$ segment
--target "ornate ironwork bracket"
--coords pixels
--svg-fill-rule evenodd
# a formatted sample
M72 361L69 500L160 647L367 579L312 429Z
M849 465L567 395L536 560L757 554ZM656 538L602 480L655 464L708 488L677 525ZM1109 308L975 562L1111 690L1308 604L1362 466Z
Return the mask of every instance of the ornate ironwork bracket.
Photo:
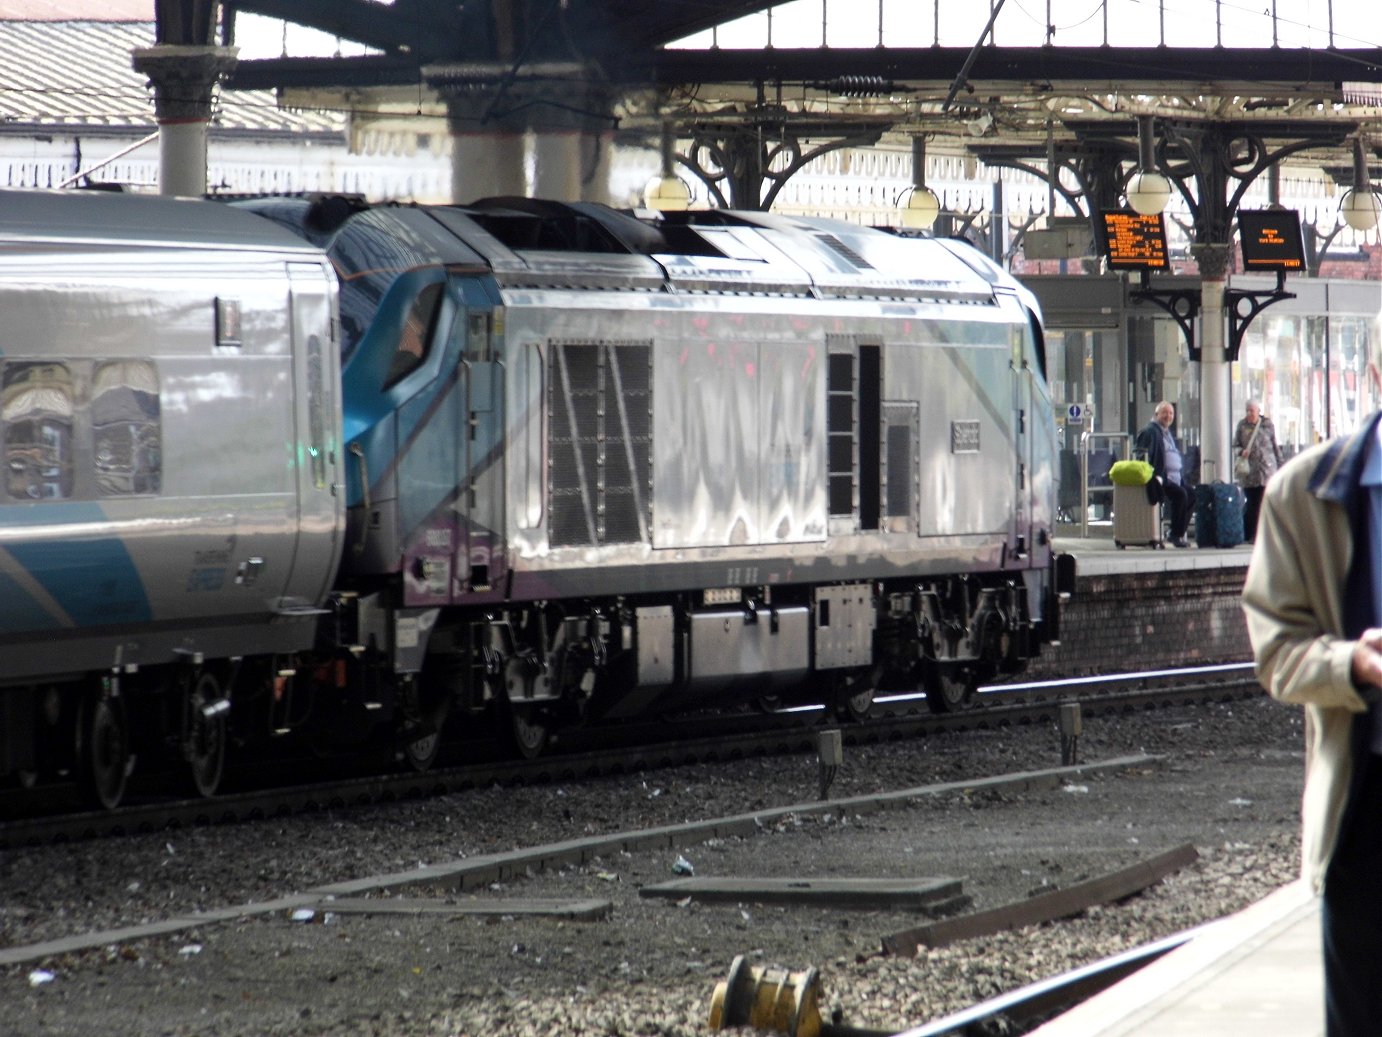
M1241 289L1227 289L1224 294L1229 320L1228 360L1235 363L1238 359L1243 337L1249 324L1264 309L1273 304L1297 296L1284 290L1286 272L1277 270L1277 286L1271 291L1257 291ZM1128 294L1136 302L1148 302L1164 310L1176 321L1185 336L1190 360L1198 363L1201 359L1201 351L1194 341L1193 322L1198 315L1201 304L1201 291L1197 289L1153 289L1150 285L1149 271L1143 270L1139 287ZM1241 312L1242 303L1247 303L1247 312Z
M1225 290L1225 303L1229 316L1229 340L1228 359L1232 362L1238 360L1242 339L1249 324L1266 307L1283 300L1295 298L1295 294L1284 291L1285 272L1278 270L1276 289L1269 291L1257 291L1230 289ZM1245 314L1240 313L1240 304L1246 302L1249 308Z
M1153 289L1150 285L1150 272L1142 270L1140 287L1129 292L1129 297L1138 302L1146 301L1161 308L1175 320L1185 336L1191 360L1198 362L1200 358L1200 351L1195 342L1193 322L1199 311L1201 300L1200 289Z
M678 155L679 161L705 184L718 207L768 211L789 178L817 157L842 148L872 146L891 125L891 121L876 118L852 121L799 118L779 109L761 106L745 113L723 113L677 127L692 139L685 155ZM811 147L806 142L812 139L831 138Z

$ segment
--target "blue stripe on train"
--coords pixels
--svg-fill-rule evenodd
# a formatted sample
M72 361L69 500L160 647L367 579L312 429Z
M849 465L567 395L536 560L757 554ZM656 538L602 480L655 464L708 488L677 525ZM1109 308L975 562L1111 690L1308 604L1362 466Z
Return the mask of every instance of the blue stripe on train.
M123 541L113 536L79 540L42 539L8 544L3 550L27 575L27 580L11 571L9 565L0 565L0 633L151 621L153 612L142 579ZM0 522L11 529L22 526L68 527L84 523L98 525L107 521L98 506L72 503L0 509ZM36 584L57 607L57 611L30 588Z

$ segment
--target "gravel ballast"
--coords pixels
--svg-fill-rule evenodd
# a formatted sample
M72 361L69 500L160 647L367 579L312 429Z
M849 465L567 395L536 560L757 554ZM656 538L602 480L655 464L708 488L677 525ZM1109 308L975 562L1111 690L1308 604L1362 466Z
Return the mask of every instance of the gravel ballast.
M1300 713L1260 697L1210 706L1086 718L1079 750L1083 763L1147 752L1158 761L1129 769L1085 774L1035 791L957 792L882 811L786 814L749 833L673 848L621 852L463 892L444 884L375 895L465 904L534 898L611 902L609 918L596 921L435 914L269 911L10 966L0 972L6 1034L27 1035L331 1035L335 1037L705 1034L711 991L740 953L754 964L819 969L827 1003L850 1025L881 1029L914 1026L1003 992L1232 913L1296 877L1303 734ZM815 799L819 778L815 756L783 756L643 773L566 785L480 790L424 801L54 847L7 850L0 857L0 948L282 897L333 883L593 835L747 813ZM915 913L644 898L638 890L693 869L696 876L787 878L959 878L977 910L1093 878L1185 843L1194 844L1200 859L1144 893L1064 921L964 941L907 959L882 954L882 938L925 921ZM847 749L830 796L841 798L1059 765L1057 732L1030 726Z

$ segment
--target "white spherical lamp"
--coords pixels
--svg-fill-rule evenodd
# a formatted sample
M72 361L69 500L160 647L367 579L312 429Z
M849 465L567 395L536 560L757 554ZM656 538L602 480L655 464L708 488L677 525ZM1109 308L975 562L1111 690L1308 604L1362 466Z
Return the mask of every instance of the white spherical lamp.
M687 184L679 178L669 174L665 174L651 178L645 187L643 194L645 204L648 208L660 211L683 211L688 209L691 201L691 191Z
M905 206L901 209L901 221L904 227L911 229L928 229L935 223L940 211L940 200L932 190L922 184L913 188Z
M1340 214L1347 225L1356 231L1368 231L1377 226L1379 219L1378 197L1369 185L1351 189L1340 200Z
M1163 212L1171 195L1171 184L1165 176L1157 172L1149 170L1139 170L1128 181L1126 195L1129 206L1138 213L1144 215L1155 215Z

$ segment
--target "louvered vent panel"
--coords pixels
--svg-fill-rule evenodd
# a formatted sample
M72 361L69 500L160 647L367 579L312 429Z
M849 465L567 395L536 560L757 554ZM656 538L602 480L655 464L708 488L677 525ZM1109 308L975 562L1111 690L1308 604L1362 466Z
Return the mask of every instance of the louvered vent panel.
M549 454L549 540L553 546L569 546L594 543L596 537L597 501L594 482L598 475L598 368L596 347L582 344L558 344L550 349L549 396L550 433Z
M549 542L553 547L636 542L646 539L651 499L651 343L557 343L550 349L549 396Z
M854 511L855 466L854 389L854 356L849 353L832 353L829 357L827 373L828 506L832 516L851 516Z
M875 268L865 258L834 235L828 234L818 234L817 238L835 252L845 258L859 269L866 269L870 270Z
M605 382L604 516L603 543L632 543L646 540L651 490L651 344L621 344L606 347L607 375Z

